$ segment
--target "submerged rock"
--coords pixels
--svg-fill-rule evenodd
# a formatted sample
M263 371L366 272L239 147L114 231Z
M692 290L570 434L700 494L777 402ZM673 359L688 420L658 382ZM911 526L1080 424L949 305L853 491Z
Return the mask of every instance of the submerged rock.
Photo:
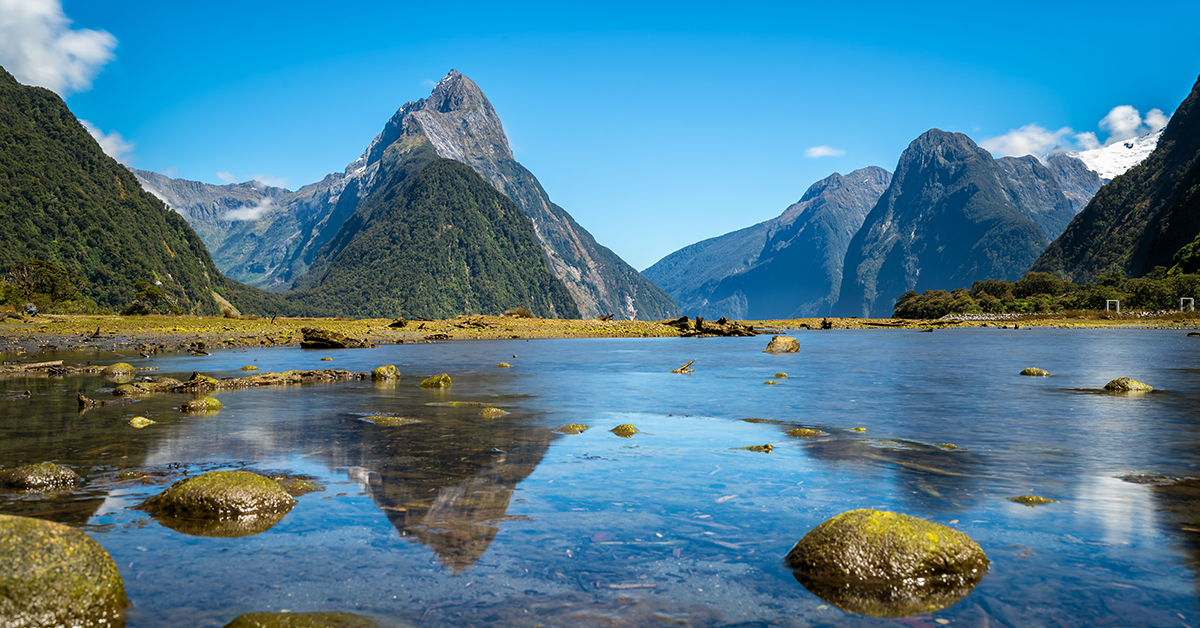
M770 443L761 445L741 447L741 449L757 452L766 453L771 453L774 448Z
M509 363L505 362L501 362L496 365L497 368L510 368L514 367Z
M815 429L805 428L797 428L784 432L789 436L797 438L811 438L828 435L827 432Z
M1113 380L1106 384L1104 390L1111 392L1147 392L1155 390L1151 386L1127 377L1122 377Z
M419 383L419 387L430 389L437 389L450 388L452 385L452 380L448 374L443 373L428 378Z
M553 431L565 434L578 434L587 430L590 426L583 424L574 423L560 426L554 429Z
M778 372L773 376L777 379L784 379L789 377L787 373L783 372Z
M373 415L361 418L360 420L382 426L400 426L421 423L419 419L396 416L388 415Z
M795 337L783 336L773 336L763 353L777 354L794 353L799 352L799 345L798 341Z
M0 582L0 615L4 626L24 627L47 626L123 626L122 611L128 604L122 579L113 558L94 540L85 533L61 524L32 518L0 515Z
M306 328L300 330L303 335L303 339L300 344L302 348L326 349L345 348L370 348L376 346L367 341L348 337L338 332L316 328Z
M117 363L104 367L102 373L105 377L111 379L121 379L131 377L136 373L136 368L127 363Z
M621 424L609 431L620 437L628 438L631 437L639 431L633 424Z
M245 371L256 371L260 368L254 365L247 365L242 367L241 366L240 370Z
M76 472L68 467L48 462L26 465L6 470L0 472L0 486L5 486L22 489L46 489L75 484L83 480Z
M206 413L219 411L223 404L219 400L206 396L190 400L179 407L182 412L195 413Z
M1019 374L1025 376L1038 377L1043 377L1052 375L1049 372L1039 368L1033 367L1023 369Z
M1031 507L1053 503L1057 503L1057 500L1050 499L1032 495L1024 495L1022 496L1011 497L1007 499L1013 502L1022 504Z
M155 421L151 420L146 417L141 416L137 416L130 419L128 423L134 428L141 429L155 423Z
M485 407L480 412L480 416L484 418L498 418L507 415L508 412L496 407Z
M385 380L400 379L401 374L395 365L384 365L373 370L371 376L373 380Z
M898 617L936 612L961 600L976 586L988 569L989 562L983 550L967 535L951 528L899 513L863 509L842 513L818 525L794 546L785 559L798 581L824 600L847 611L878 617Z
M223 628L377 628L378 624L375 620L355 614L343 612L312 612L286 613L250 613L239 616Z
M778 385L779 382L778 382L774 380L768 380L764 382L764 385Z
M296 501L276 481L255 473L239 470L222 471L213 471L178 481L165 491L144 501L139 507L149 512L184 518L207 519L236 518L240 516L288 512Z

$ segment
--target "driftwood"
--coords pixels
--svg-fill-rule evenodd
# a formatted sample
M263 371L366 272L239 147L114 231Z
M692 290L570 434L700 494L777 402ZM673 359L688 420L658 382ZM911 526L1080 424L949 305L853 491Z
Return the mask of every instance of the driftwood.
M689 368L696 360L694 359L680 367L669 372L678 373L684 374L694 372L694 369Z

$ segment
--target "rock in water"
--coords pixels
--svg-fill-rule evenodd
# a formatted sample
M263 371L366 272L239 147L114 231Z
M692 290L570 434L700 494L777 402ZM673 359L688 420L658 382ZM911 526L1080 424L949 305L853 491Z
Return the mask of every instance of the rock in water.
M250 613L239 616L223 628L376 628L379 624L372 619L351 613L339 612L309 612L289 613L282 612L278 613Z
M1104 390L1111 392L1147 392L1155 390L1151 386L1127 377L1122 377L1113 380L1106 384Z
M107 378L112 379L125 379L131 377L135 374L136 370L133 366L127 363L117 363L103 368L102 374Z
M401 375L396 366L394 365L385 365L372 370L372 380L384 380L399 379Z
M1024 369L1019 374L1025 376L1040 377L1048 376L1052 375L1049 372L1039 368L1033 367L1028 368Z
M296 502L276 481L248 471L234 471L213 471L179 481L162 493L146 500L139 507L145 510L179 517L196 518L217 518L270 513L288 512Z
M337 348L370 348L376 346L365 340L350 338L341 333L328 330L307 327L300 329L304 339L300 343L302 348L330 349Z
M795 545L786 557L786 564L796 571L797 580L816 595L843 610L878 617L897 617L936 612L961 600L976 586L988 569L989 561L981 548L964 533L932 522L902 514L865 509L841 513L817 526Z
M450 388L452 385L452 380L448 374L442 373L444 374L435 375L420 382L419 387L431 389L435 389Z
M42 463L22 466L0 472L0 486L6 486L23 489L46 489L78 483L82 480L77 473L68 467L46 462Z
M49 626L122 626L121 612L128 604L122 580L114 560L97 542L84 533L61 524L31 518L0 515L0 562L4 567L0 572L0 614L4 626L22 627Z
M762 352L776 354L791 353L795 353L799 351L799 345L798 341L795 337L783 336L773 336L767 347Z

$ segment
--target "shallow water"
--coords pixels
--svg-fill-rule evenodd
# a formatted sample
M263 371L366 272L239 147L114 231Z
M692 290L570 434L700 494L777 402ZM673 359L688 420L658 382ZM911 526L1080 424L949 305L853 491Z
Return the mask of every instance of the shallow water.
M356 381L216 393L225 408L213 415L187 415L175 409L188 397L171 393L78 413L76 393L100 399L114 384L96 376L0 377L0 399L29 389L32 399L0 400L0 463L5 467L50 460L74 467L87 481L77 490L43 494L0 492L0 513L43 517L85 529L113 555L127 584L129 626L220 626L245 612L339 610L367 614L398 625L695 626L1200 626L1195 567L1200 549L1200 501L1191 489L1133 484L1118 478L1133 473L1200 477L1200 339L1165 330L1002 330L986 328L921 333L893 330L798 332L800 354L763 355L766 338L467 341L335 351L282 348L219 351L208 357L43 353L34 358L159 367L148 375L241 377L246 363L266 372L320 367L363 371L395 363L404 375L395 385ZM781 560L794 543L819 522L846 510L869 507L897 511L953 526L977 540L992 561L990 572L966 599L933 615L878 620L838 609L800 586ZM302 496L289 514L264 533L238 538L194 536L172 530L132 507L187 472L241 467L314 476L325 489ZM1160 391L1135 397L1098 393L1104 383L1121 375L1149 383ZM496 420L479 417L479 408L429 405L449 401L492 402L510 413ZM415 383L443 371L455 379L450 391L420 390ZM361 420L378 411L420 420L390 428ZM796 426L822 428L829 437L797 440L783 433ZM1033 509L1007 500L1028 493L1057 500ZM592 426L582 434L560 435L551 429L572 422ZM608 430L626 422L640 432L622 439ZM141 431L126 424L135 415L158 421ZM1050 378L1019 377L1026 366L1045 368ZM668 373L693 358L694 374ZM769 455L738 448L774 444Z

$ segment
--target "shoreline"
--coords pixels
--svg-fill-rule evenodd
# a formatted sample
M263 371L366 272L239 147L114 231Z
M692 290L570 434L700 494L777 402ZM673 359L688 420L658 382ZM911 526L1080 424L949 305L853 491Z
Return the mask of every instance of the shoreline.
M411 320L402 328L389 327L392 319L238 318L186 316L49 315L0 321L0 353L6 361L22 355L55 350L113 351L139 347L147 352L196 349L205 350L298 345L303 336L300 329L310 327L334 331L378 345L461 340L601 338L659 338L680 337L682 332L659 321L604 321L596 320L521 318L475 315L442 320ZM811 330L819 333L824 319L832 325L831 329L893 329L924 330L982 327L1013 329L1039 327L1077 329L1130 328L1200 330L1200 319L1188 312L1167 316L1140 318L1134 315L1084 317L1037 314L994 320L925 320L834 318L775 319L737 322L751 326L762 335L798 333Z

